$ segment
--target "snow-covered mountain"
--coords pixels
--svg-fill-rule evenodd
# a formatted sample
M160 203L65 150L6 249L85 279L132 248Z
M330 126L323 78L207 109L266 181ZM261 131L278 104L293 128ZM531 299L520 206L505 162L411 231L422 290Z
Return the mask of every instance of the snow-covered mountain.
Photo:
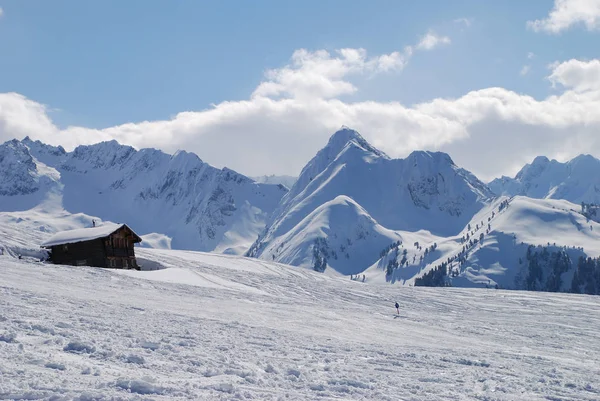
M401 231L420 232L429 237L454 235L459 232L484 205L492 195L487 186L470 173L456 166L447 154L436 152L414 152L405 159L392 159L371 145L355 131L344 127L333 135L326 146L305 166L293 187L283 198L264 232L249 251L247 255L302 266L308 265L319 269L324 263L345 274L358 273L377 260L382 249L402 239Z
M564 199L574 203L600 203L600 160L590 155L580 155L567 162L563 163L540 156L534 159L532 163L525 165L514 178L504 176L489 183L489 187L498 195L522 195L533 198L546 199Z
M449 285L461 287L484 286L498 286L502 288L556 291L572 291L573 278L577 270L580 256L598 258L600 254L600 223L592 221L582 214L579 206L564 200L543 200L518 196L513 198L502 197L494 200L479 211L461 232L456 235L444 238L423 239L418 242L406 241L398 246L387 249L383 257L364 272L367 282L399 282L406 285L429 285L434 286ZM595 289L589 293L597 293Z
M228 168L218 169L206 164L194 154L182 151L169 155L154 149L136 150L113 141L78 147L72 152L25 138L23 141L13 140L0 145L0 211L11 212L42 208L60 213L63 209L71 213L81 213L116 222L125 222L140 234L158 233L169 238L174 248L233 253L243 253L252 243L265 225L266 220L287 190L283 185L260 184Z
M597 293L589 267L580 266L580 257L600 257L600 225L592 205L583 210L579 202L596 203L596 170L600 161L590 156L580 156L565 164L539 157L512 179L505 177L490 184L497 191L521 196L497 196L471 173L456 166L446 153L416 151L404 159L392 159L371 145L355 131L344 128L336 132L304 169L289 191L284 185L262 184L226 168L219 170L201 161L196 155L182 151L171 155L152 149L137 150L114 141L79 147L71 152L28 139L5 142L0 148L0 246L6 254L42 257L38 245L55 231L89 226L92 219L127 223L143 237L146 246L211 251L240 254L246 251L248 256L324 271L329 275L358 275L371 284L399 283L407 285L499 286L504 288Z

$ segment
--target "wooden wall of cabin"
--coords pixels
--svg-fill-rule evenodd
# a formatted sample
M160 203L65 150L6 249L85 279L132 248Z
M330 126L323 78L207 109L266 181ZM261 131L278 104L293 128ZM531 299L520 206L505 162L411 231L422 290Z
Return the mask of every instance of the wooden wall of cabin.
M108 237L104 239L104 244L106 251L106 255L109 257L135 257L134 251L134 247L133 238L125 229L121 229Z
M135 258L134 245L134 237L131 231L124 227L104 239L104 244L108 261L106 266L114 268L138 268L137 262Z
M140 269L135 258L134 245L135 238L132 232L125 227L119 230L107 237L83 242L55 246L51 247L52 251L51 259L53 263L58 264L90 266L112 268L133 268Z
M50 247L52 251L51 258L52 262L56 264L77 265L103 267L107 267L105 250L102 238L93 240Z

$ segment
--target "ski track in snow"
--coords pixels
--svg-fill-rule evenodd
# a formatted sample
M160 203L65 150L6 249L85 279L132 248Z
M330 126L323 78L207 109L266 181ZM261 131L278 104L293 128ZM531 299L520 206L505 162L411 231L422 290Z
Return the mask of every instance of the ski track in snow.
M104 400L113 399L196 399L449 400L599 400L600 392L600 298L580 295L492 290L374 286L258 260L190 252L139 249L139 256L170 268L153 271L122 271L49 265L0 256L0 399ZM401 305L400 317L394 316L396 299Z

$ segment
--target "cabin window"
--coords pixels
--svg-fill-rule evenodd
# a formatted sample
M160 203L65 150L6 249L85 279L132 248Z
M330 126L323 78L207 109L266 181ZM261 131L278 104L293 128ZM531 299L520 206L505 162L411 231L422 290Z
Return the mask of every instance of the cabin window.
M116 267L116 260L114 259L109 259L109 267L113 267L112 268Z
M128 267L128 263L127 259L123 259L123 266L124 268L128 268L129 266Z

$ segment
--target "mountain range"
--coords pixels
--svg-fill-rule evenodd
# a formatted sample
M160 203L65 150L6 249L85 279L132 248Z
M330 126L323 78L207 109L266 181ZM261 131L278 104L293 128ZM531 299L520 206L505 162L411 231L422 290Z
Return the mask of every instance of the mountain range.
M173 248L239 254L245 251L264 227L267 218L288 190L283 185L261 184L228 168L218 169L206 164L195 154L182 151L169 155L154 149L136 150L113 141L75 148L72 152L25 138L21 141L13 140L0 146L0 211L19 211L42 207L48 210L62 210L94 216L99 220L126 222L143 234L156 234L152 238L166 238Z
M524 166L514 178L504 176L496 179L489 183L490 188L495 194L512 196L519 195L541 199L564 199L574 203L600 203L600 160L590 155L580 155L565 163L563 163L540 156L534 159L532 163Z
M570 290L579 256L600 257L600 226L583 211L581 203L600 204L599 159L583 154L566 163L539 157L525 167L513 178L501 177L487 184L455 164L449 155L441 152L416 151L402 159L394 159L372 146L357 131L344 127L332 135L327 144L303 168L298 178L270 176L250 178L226 168L216 169L191 153L180 151L170 155L155 149L137 149L113 141L78 147L71 152L30 139L13 140L0 145L0 221L40 231L35 240L58 230L91 224L92 219L127 223L143 237L145 246L236 254L310 268L336 275L346 275L373 283L398 283L413 285L501 286L507 288ZM552 262L537 263L542 273L532 279L530 256L544 253L570 259L570 267L558 275L559 283L547 281L556 275ZM435 278L444 270L443 281Z

